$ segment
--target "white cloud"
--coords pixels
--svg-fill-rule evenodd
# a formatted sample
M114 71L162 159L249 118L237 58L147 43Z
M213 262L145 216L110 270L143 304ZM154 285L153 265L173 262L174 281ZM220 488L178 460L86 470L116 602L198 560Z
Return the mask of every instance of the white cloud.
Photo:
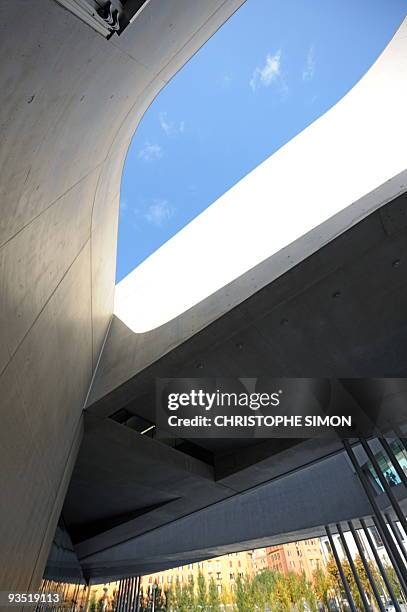
M180 120L179 124L169 120L166 112L159 113L159 118L160 126L167 136L171 136L184 133L185 127L185 122Z
M221 77L220 81L223 88L229 88L231 85L233 81L233 77L229 74L226 74Z
M147 211L144 216L147 221L151 224L157 227L160 227L172 217L175 211L169 204L167 200L161 200L157 199L149 206Z
M139 158L149 162L154 160L159 159L163 156L163 152L161 147L157 144L153 144L146 142L144 147L139 151L138 156Z
M316 64L315 59L315 52L313 44L309 49L308 52L305 66L302 74L302 78L304 81L312 79L314 75L315 71Z
M279 50L273 55L267 54L266 61L263 67L256 66L249 84L253 91L255 91L259 83L267 88L280 77L281 71L280 67L281 65L281 50Z

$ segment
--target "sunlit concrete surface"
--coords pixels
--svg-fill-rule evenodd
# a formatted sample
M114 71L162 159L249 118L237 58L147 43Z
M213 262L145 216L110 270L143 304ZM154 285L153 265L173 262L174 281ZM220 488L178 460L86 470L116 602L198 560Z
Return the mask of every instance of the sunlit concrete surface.
M407 56L404 24L396 34L392 42L358 84L330 110L251 172L153 254L117 285L115 297L115 315L134 332L145 332L168 322L282 249L295 243L286 253L285 261L276 263L269 258L270 281L319 248L329 240L371 212L380 204L373 201L362 207L355 204L360 198L406 169L405 146L407 139L407 127L404 117L407 104ZM326 226L317 227L344 209L348 209L346 214ZM259 287L257 283L246 289L248 295ZM230 303L236 303L240 299L231 292ZM407 185L400 184L400 193Z
M112 313L115 280L118 209L121 172L128 145L146 108L169 79L237 8L243 0L207 0L198 3L187 0L152 0L120 37L105 38L53 0L15 0L0 3L0 52L3 59L0 71L0 158L1 172L0 195L0 330L0 401L1 407L0 482L2 501L0 520L0 589L24 590L39 585L82 434L81 414Z

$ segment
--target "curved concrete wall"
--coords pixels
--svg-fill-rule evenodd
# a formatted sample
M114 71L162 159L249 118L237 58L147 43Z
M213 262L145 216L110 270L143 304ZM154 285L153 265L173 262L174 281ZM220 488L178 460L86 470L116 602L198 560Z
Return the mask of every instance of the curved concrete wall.
M35 589L41 577L81 437L81 414L112 313L114 287L118 202L122 167L128 144L143 113L159 90L244 0L207 0L198 3L187 0L153 0L120 38L114 36L108 41L52 0L18 0L0 5L0 51L3 59L0 78L1 192L0 239L0 400L1 406L0 485L3 499L0 514L0 589Z

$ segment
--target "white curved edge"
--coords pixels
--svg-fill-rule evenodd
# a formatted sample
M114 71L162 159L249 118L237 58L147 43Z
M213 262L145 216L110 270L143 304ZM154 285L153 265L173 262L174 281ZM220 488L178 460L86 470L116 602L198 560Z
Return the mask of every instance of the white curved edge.
M340 219L343 231L374 210L367 208L355 219L351 204L406 169L407 123L404 118L407 105L407 17L383 53L351 91L326 113L246 176L116 285L114 313L128 328L137 333L149 331L177 317L243 274L340 212L349 207L349 219L342 213ZM314 252L329 239L321 228L319 245L313 244ZM245 297L258 289L257 285ZM336 235L342 228L336 227Z

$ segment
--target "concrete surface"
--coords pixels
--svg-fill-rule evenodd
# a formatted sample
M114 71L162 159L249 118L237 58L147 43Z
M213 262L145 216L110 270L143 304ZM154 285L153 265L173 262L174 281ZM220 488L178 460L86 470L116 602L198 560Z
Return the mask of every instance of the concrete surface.
M118 206L121 172L128 144L146 108L169 79L240 4L243 0L206 0L202 2L152 0L140 16L121 36L106 40L53 0L18 0L0 5L1 53L3 59L0 76L0 164L2 168L0 191L0 330L0 374L2 426L0 453L2 497L0 520L0 589L34 589L40 582L62 504L76 452L82 411L113 309Z
M137 335L115 317L112 323L119 188L123 162L131 137L148 105L171 77L240 4L243 0L165 0L153 0L121 37L106 40L53 0L17 0L0 6L0 49L3 59L0 77L1 192L0 241L0 378L1 426L0 590L35 590L42 577L66 494L63 517L74 542L72 563L78 573L77 560L88 579L105 580L227 551L315 531L323 521L344 519L366 512L366 502L337 445L310 444L230 450L232 457L212 463L139 434L107 417L124 407L130 415L150 417L154 375L193 372L203 364L202 374L260 374L265 371L280 375L406 375L407 297L404 266L407 256L405 203L406 177L404 165L391 166L398 176L375 176L356 202L344 201L343 206L353 205L247 273L158 330ZM406 23L391 46L400 62L390 62L389 73L380 77L394 94L405 61ZM333 491L332 473L341 478L352 495L346 500ZM287 515L286 509L302 497L305 512ZM51 554L50 561L57 572L58 558ZM406 122L400 118L400 135ZM84 423L83 406L89 409Z

